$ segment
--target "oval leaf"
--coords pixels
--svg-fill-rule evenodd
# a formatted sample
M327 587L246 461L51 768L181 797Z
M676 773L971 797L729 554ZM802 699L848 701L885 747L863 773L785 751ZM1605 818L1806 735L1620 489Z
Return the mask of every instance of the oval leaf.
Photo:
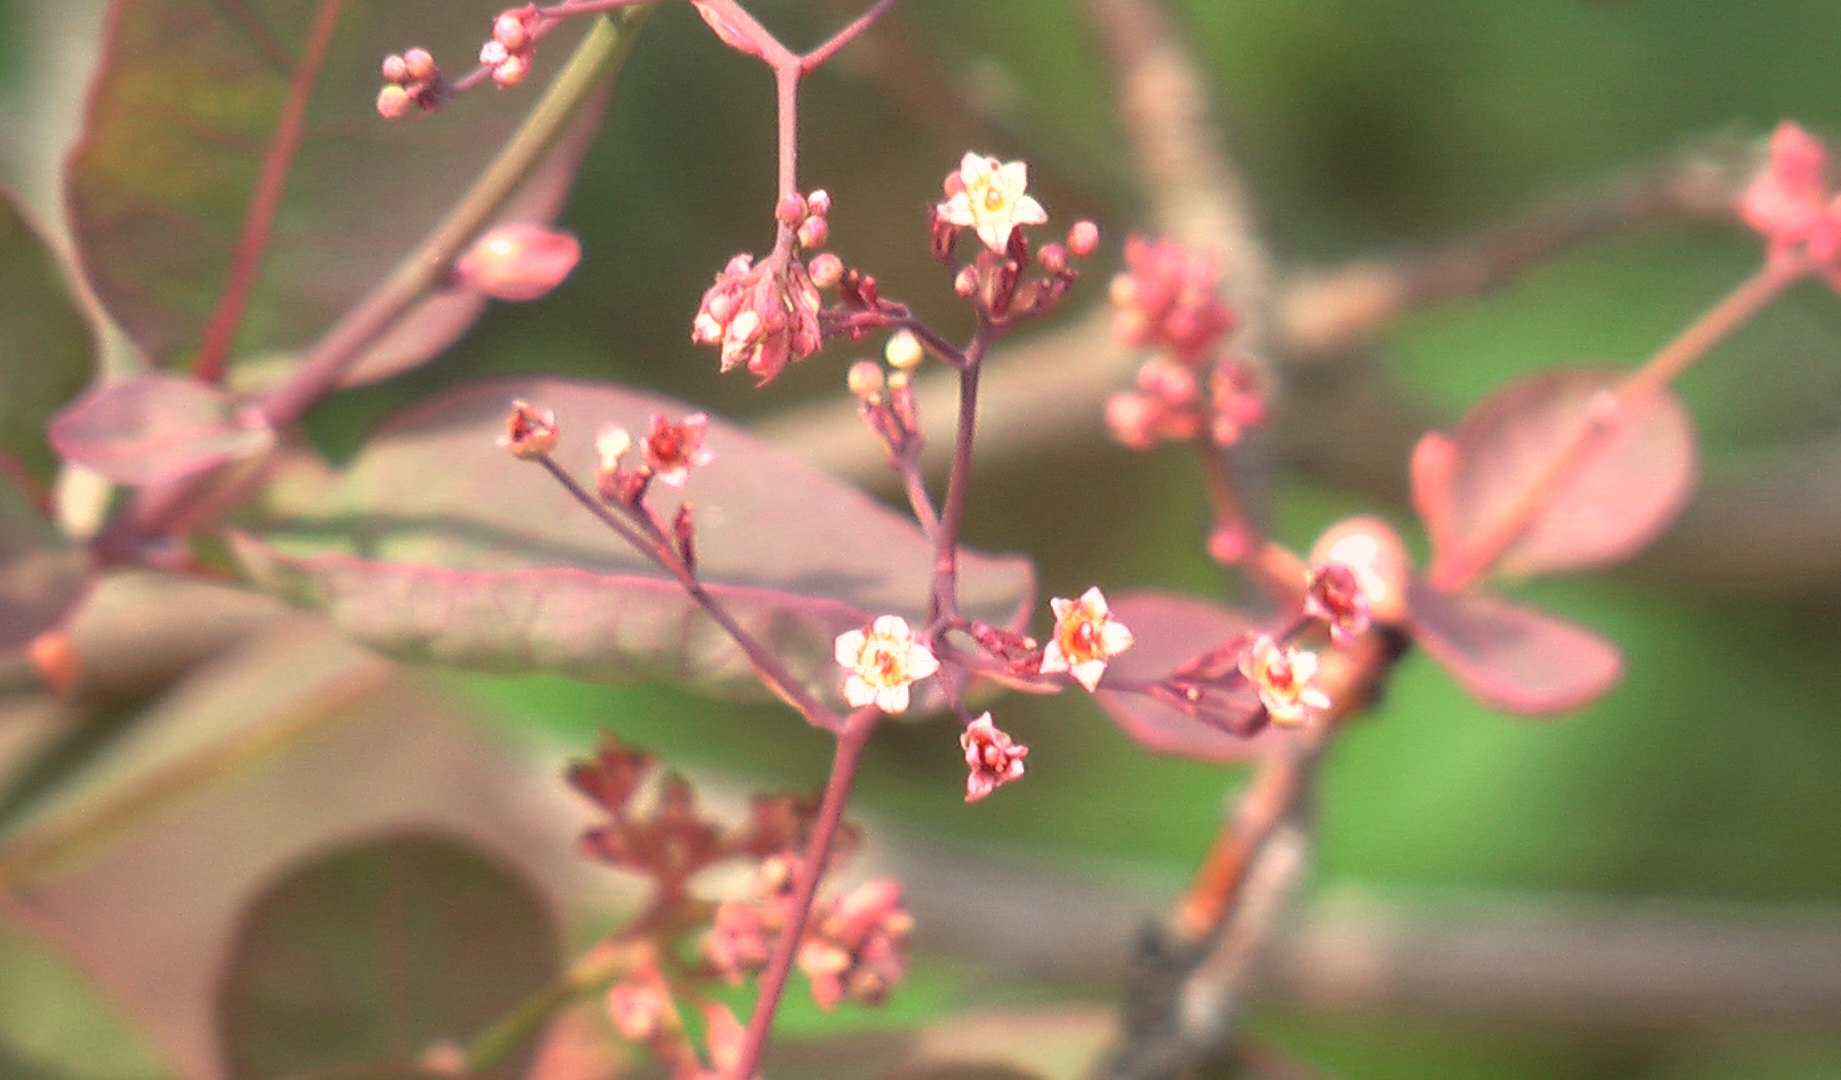
M50 428L51 442L61 456L121 484L136 486L165 483L224 463L262 453L275 444L273 432L256 417L240 413L234 398L220 388L186 377L157 372L97 387L56 417Z
M57 464L45 440L44 430L52 414L82 391L93 378L97 346L94 329L73 298L57 260L8 190L0 187L0 344L0 452L41 485L49 485Z
M1609 424L1588 459L1557 485L1523 535L1505 550L1496 567L1506 573L1520 575L1586 568L1624 560L1649 543L1673 521L1691 493L1696 471L1695 442L1690 418L1675 397L1666 391L1622 412L1608 394L1623 377L1617 373L1577 369L1546 372L1507 386L1472 409L1455 434L1446 494L1450 539L1435 555L1432 580L1466 578L1460 553L1509 519L1526 497L1596 423Z
M284 877L255 900L236 934L218 997L219 1037L229 1080L268 1080L313 1070L344 1076L343 1067L411 1066L433 1043L469 1040L550 981L556 973L556 926L539 897L525 881L467 844L431 835L403 834L330 853ZM515 1061L488 1075L501 1078L516 1072Z
M84 596L91 582L91 565L86 553L63 537L10 486L0 481L0 655L23 648L43 632L59 624Z
M665 677L724 692L761 692L743 656L677 585L580 507L538 466L517 460L493 443L514 398L555 410L562 433L558 461L584 480L595 470L594 436L608 423L641 433L654 412L676 420L694 410L669 399L607 385L559 379L505 379L450 391L402 413L377 433L330 494L274 489L263 535L235 537L234 552L254 582L301 605L320 608L357 640L406 658L500 671L547 670L604 682ZM842 675L833 658L835 636L885 612L923 621L932 564L931 547L913 523L832 477L714 419L705 435L715 463L692 474L684 493L655 483L652 497L667 522L683 497L693 502L699 575L721 603L816 691L838 698ZM1026 560L968 555L961 563L961 600L967 616L1002 625L1016 621L1031 603L1033 578Z
M1590 630L1535 609L1490 596L1442 593L1417 580L1409 589L1410 622L1414 638L1471 693L1490 706L1522 715L1545 715L1582 707L1609 690L1622 675L1621 653L1615 645Z
M1133 631L1134 645L1108 664L1108 679L1162 680L1189 661L1255 627L1255 621L1243 613L1175 593L1139 592L1125 595L1109 604L1114 618ZM1100 705L1132 738L1153 751L1218 762L1244 761L1265 754L1276 741L1291 736L1271 725L1249 739L1233 735L1145 694L1106 690L1104 681L1096 697ZM1244 701L1249 713L1257 706L1257 700L1249 690Z
M469 94L459 106L466 114L392 124L375 113L381 58L410 46L425 46L457 76L470 69L491 17L460 18L448 0L345 0L329 48L317 71L301 63L321 0L119 0L113 6L83 134L70 162L69 203L82 266L104 304L150 360L162 365L192 354L222 291L274 129L296 77L313 80L302 140L292 160L257 282L235 343L239 354L297 350L312 341L385 274L442 217L536 99L532 89ZM449 338L458 308L479 309L449 297L447 308L408 337ZM573 24L544 40L545 56L566 56ZM372 371L402 366L406 337Z

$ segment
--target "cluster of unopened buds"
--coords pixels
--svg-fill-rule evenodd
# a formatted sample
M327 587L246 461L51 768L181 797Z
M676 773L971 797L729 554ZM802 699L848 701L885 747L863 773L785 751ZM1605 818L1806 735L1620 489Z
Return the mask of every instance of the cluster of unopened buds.
M1831 162L1828 147L1798 125L1787 121L1780 125L1772 137L1768 165L1740 196L1739 211L1744 220L1766 238L1769 257L1775 263L1807 261L1823 270L1830 283L1841 289L1841 196L1832 191L1829 180Z
M506 88L521 83L528 73L534 58L534 47L540 31L541 16L535 3L519 8L507 9L494 18L491 38L480 48L479 61L497 85Z
M424 115L441 107L447 100L450 89L433 57L426 49L412 48L401 54L391 54L382 62L381 73L386 85L379 92L375 106L382 117L393 120Z
M1236 326L1236 317L1220 295L1220 269L1214 261L1170 241L1131 237L1125 247L1126 269L1115 277L1110 288L1115 334L1124 345L1158 350L1138 371L1134 390L1112 395L1105 408L1108 426L1118 440L1133 449L1146 450L1161 442L1206 439L1216 447L1231 446L1265 417L1266 405L1255 367L1244 358L1223 352L1222 345Z
M842 277L842 264L834 255L818 254L809 271L790 243L780 243L765 260L746 253L734 255L705 292L692 325L692 342L720 347L721 371L743 366L764 385L778 375L789 363L812 356L822 346L820 279L827 288ZM775 218L798 247L812 252L828 242L830 197L822 190L803 197L793 194L780 199Z

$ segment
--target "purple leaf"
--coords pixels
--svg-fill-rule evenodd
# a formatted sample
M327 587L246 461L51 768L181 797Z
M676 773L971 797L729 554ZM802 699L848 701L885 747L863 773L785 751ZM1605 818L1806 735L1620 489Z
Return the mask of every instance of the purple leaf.
M1415 640L1477 698L1495 708L1523 715L1545 715L1582 707L1608 691L1622 675L1622 659L1617 647L1596 633L1565 620L1490 595L1443 594L1420 580L1409 586L1411 627Z
M1584 461L1553 488L1520 537L1506 548L1496 568L1516 576L1587 568L1624 560L1649 543L1671 523L1691 493L1696 471L1695 443L1690 420L1677 399L1666 391L1627 409L1609 394L1622 377L1616 373L1578 369L1547 372L1507 386L1471 410L1454 435L1445 492L1417 492L1420 507L1443 504L1449 515L1449 536L1434 555L1432 580L1459 586L1471 576L1460 555L1515 516L1518 508L1596 422L1610 425ZM1415 476L1439 474L1440 470L1415 468Z
M298 68L319 0L119 0L112 6L99 70L88 101L85 130L71 160L67 192L80 261L100 300L152 362L163 366L193 354L226 280L267 148ZM444 215L536 99L537 87L471 94L454 107L466 115L391 124L374 111L381 57L413 45L426 46L453 76L471 68L490 14L461 19L447 0L346 0L316 81L254 292L235 343L237 355L298 351L313 340L393 267ZM478 310L477 302L440 297L373 362L361 379L428 357ZM579 29L572 24L544 40L545 55L560 59ZM554 213L560 198L552 174L547 192L527 206L536 218Z
M1250 738L1234 735L1146 694L1105 689L1112 680L1160 681L1194 658L1256 627L1256 621L1246 614L1179 594L1136 591L1110 602L1112 616L1132 631L1134 646L1110 662L1096 700L1130 736L1152 751L1211 761L1230 762L1262 757L1276 741L1290 736L1283 731L1269 726ZM1229 709L1250 715L1259 703L1249 689L1226 702Z
M580 507L537 465L517 460L494 444L514 397L555 411L562 434L557 459L585 481L595 470L594 436L608 423L643 433L652 412L680 420L692 407L605 384L526 378L474 384L420 404L387 423L329 493L312 484L276 486L261 536L235 537L233 551L255 583L301 605L322 609L346 632L372 647L406 658L500 671L548 670L603 682L665 677L728 693L761 693L745 659L675 584ZM835 636L888 612L923 623L932 563L931 547L913 524L854 489L720 421L711 420L705 439L715 463L693 472L684 491L654 484L653 500L667 522L683 498L693 503L699 575L732 614L815 690L837 700L843 677L832 656ZM1009 625L1031 604L1033 576L1026 560L968 555L962 562L962 604L968 617Z
M523 878L463 842L431 835L404 833L336 851L290 873L253 901L235 937L218 998L219 1033L229 1080L256 1080L356 1064L410 1067L437 1040L461 1041L483 1030L549 981L554 972L557 930L544 902ZM509 1078L520 1063L512 1060L484 1075Z
M0 448L0 454L39 484L49 484L57 464L43 436L51 413L80 393L92 380L97 346L93 327L73 297L56 258L9 191L0 187L0 328Z
M43 632L59 624L86 594L92 579L88 556L58 533L14 488L0 481L0 655L22 649Z
M273 431L254 415L240 413L232 396L217 387L185 377L157 372L94 388L53 420L50 430L51 444L63 458L96 471L116 483L135 486L159 484L266 451L276 443Z

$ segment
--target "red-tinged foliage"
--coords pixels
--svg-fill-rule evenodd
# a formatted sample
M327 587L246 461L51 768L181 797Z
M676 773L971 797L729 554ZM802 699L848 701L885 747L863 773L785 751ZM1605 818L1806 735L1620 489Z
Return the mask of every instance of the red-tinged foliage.
M88 468L117 483L137 486L163 484L266 451L276 443L273 431L252 414L240 413L233 396L214 386L181 376L156 372L103 385L84 395L52 421L49 432L52 445L64 459Z
M1574 368L1540 373L1502 388L1470 411L1446 447L1433 437L1423 440L1414 460L1415 501L1432 532L1435 549L1429 577L1443 587L1462 587L1482 569L1473 558L1474 548L1515 518L1536 491L1539 509L1526 518L1526 526L1491 565L1511 576L1574 570L1619 562L1645 547L1670 524L1688 499L1696 474L1695 443L1690 418L1668 391L1625 405L1611 394L1620 378L1614 373Z
M323 609L347 634L393 655L492 670L546 670L609 682L661 676L727 693L760 694L760 687L744 657L672 580L599 523L535 465L518 461L493 445L506 409L515 397L554 409L562 433L557 459L580 477L594 475L594 433L609 424L642 431L653 413L675 416L691 411L679 402L611 386L557 379L515 379L473 385L418 404L383 427L330 493L272 490L264 527L236 539L236 557L256 583L300 604ZM922 621L932 566L931 547L916 526L858 491L714 418L705 439L716 463L694 475L684 490L657 488L651 495L662 518L669 521L681 498L695 500L699 576L730 613L816 692L838 701L843 676L833 659L835 637L889 611ZM962 607L969 616L1009 626L1026 613L1034 585L1026 560L968 555L962 562Z
M94 329L74 298L54 254L8 189L0 186L0 328L0 460L0 479L20 479L9 475L9 464L40 486L49 484L57 465L43 434L50 416L84 389L93 377L97 347Z
M1178 594L1143 592L1126 594L1110 604L1112 617L1131 629L1135 640L1133 647L1112 660L1096 698L1116 723L1148 750L1211 761L1233 762L1262 756L1275 741L1290 736L1271 727L1249 738L1229 733L1216 724L1251 718L1260 706L1256 695L1243 683L1230 694L1210 694L1213 724L1161 699L1146 694L1108 689L1108 685L1129 680L1155 681L1169 676L1187 663L1253 629L1256 621L1244 613Z
M402 833L329 853L276 881L248 909L236 934L218 996L219 1036L228 1080L265 1080L335 1066L410 1067L438 1040L459 1042L474 1035L550 980L556 972L557 927L539 895L520 876L465 843L431 834ZM515 1076L520 1062L509 1061L481 1075L487 1079Z
M1492 596L1442 593L1420 581L1409 587L1410 626L1415 640L1472 694L1490 706L1521 715L1547 715L1581 707L1607 692L1622 676L1621 654L1615 645L1590 630L1532 608Z
M59 624L87 593L91 583L89 556L69 542L14 489L0 481L0 655L27 648L41 633Z
M102 302L149 358L162 365L191 355L224 286L269 142L296 73L318 0L252 0L229 5L201 0L123 0L113 6L82 136L71 160L68 195L80 263ZM469 104L466 124L420 124L407 135L359 106L376 93L377 59L408 41L422 42L439 56L471 56L478 48L479 26L443 0L347 0L309 101L302 141L290 167L257 283L236 341L238 355L299 349L318 337L437 223L496 151L534 98L529 92L483 95ZM378 351L373 373L400 370L451 342L479 311L478 298L437 298ZM522 220L545 220L557 210L575 163L568 160L557 173L534 177Z

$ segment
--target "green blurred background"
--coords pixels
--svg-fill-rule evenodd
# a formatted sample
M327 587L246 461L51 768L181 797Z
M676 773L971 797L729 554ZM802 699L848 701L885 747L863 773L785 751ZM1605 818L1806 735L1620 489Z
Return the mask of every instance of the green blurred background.
M1327 769L1317 889L1364 887L1409 900L1423 890L1478 889L1841 905L1841 620L1830 584L1747 589L1640 562L1627 571L1543 584L1528 595L1609 635L1627 650L1628 678L1596 707L1553 722L1506 719L1473 704L1421 656L1406 661L1380 709L1350 732ZM1829 0L1734 3L1422 0L1186 0L1175 11L1202 63L1277 253L1299 267L1432 245L1503 218L1540 197L1715 134L1760 137L1781 117L1841 133L1841 6ZM405 379L350 395L314 417L314 436L344 454L392 407L489 371L559 371L656 387L732 416L760 416L842 388L843 345L758 393L686 340L697 296L730 253L766 245L773 173L771 91L763 70L720 49L686 6L667 6L646 28L565 218L589 252L573 280L542 304L497 306L453 355ZM903 47L930 63L932 83L894 86L850 54L807 86L801 184L834 194L833 245L924 311L955 317L946 284L926 258L922 211L971 136L1000 139L977 149L1030 160L1035 185L1057 220L1093 215L1112 240L1079 303L1094 302L1141 207L1107 97L1106 70L1079 5L1063 0L913 0L902 7ZM1028 780L973 808L962 805L955 732L938 724L892 727L873 747L859 796L866 811L927 834L1175 887L1204 850L1236 773L1138 753L1085 699L1006 699L1000 722L1032 747ZM1385 341L1381 360L1404 394L1442 423L1514 374L1582 357L1641 360L1755 265L1760 245L1737 227L1681 226L1607 238L1542 266L1491 298L1420 313ZM1225 597L1232 588L1201 550L1206 506L1186 455L1135 456L1099 440L977 473L968 538L977 547L1034 553L1046 596L1154 585ZM1459 1024L1356 1025L1266 1010L1259 1030L1334 1074L1354 1078L1830 1078L1841 1076L1841 1041L1682 1033L1621 1039ZM709 704L659 686L623 689L453 675L454 683L504 714L503 729L587 747L604 726L677 760L767 786L810 786L824 773L829 742L778 709ZM1687 377L1680 387L1703 430L1709 473L1751 451L1841 434L1841 298L1813 285L1793 293ZM1373 510L1407 525L1396 491L1345 490L1281 461L1270 518L1278 536L1301 546L1338 515ZM26 46L58 5L0 2L0 95L29 101L39 74ZM781 1L753 5L793 43L815 40L846 5ZM3 148L9 179L30 184L33 157L11 118ZM947 997L922 985L894 1023ZM949 93L971 101L975 123L961 107L916 108ZM1310 426L1309 410L1292 407L1278 422Z

